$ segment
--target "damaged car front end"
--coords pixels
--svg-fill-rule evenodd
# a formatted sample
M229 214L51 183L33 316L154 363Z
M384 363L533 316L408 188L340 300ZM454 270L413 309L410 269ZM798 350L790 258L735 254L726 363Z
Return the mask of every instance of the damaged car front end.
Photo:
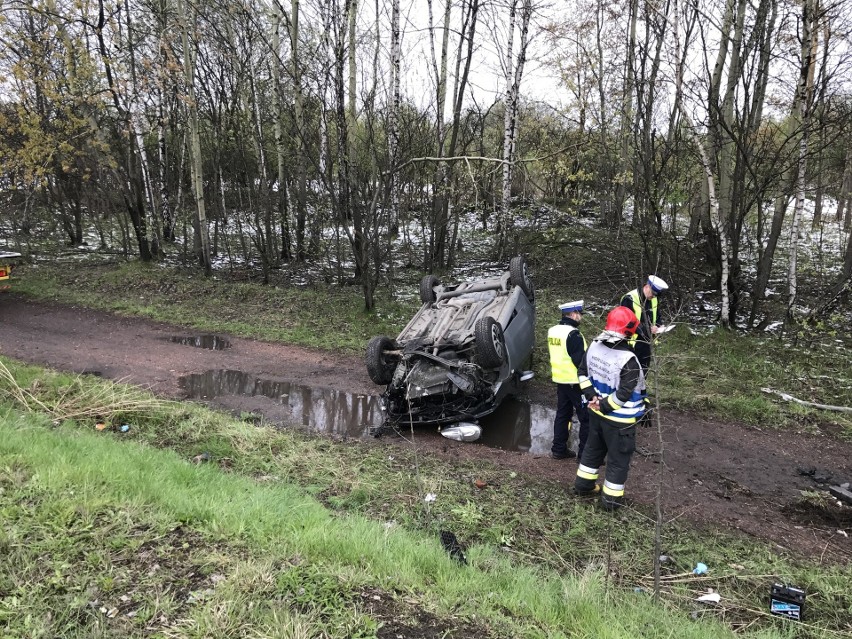
M366 358L368 372L373 382L387 386L381 400L386 414L385 427L396 428L407 425L432 424L440 425L464 421L474 421L494 411L506 396L516 393L520 382L532 377L527 370L534 342L534 292L525 261L520 256L512 259L509 269L497 276L444 287L434 275L428 275L421 280L420 295L423 305L395 339L384 336L374 337L368 344Z

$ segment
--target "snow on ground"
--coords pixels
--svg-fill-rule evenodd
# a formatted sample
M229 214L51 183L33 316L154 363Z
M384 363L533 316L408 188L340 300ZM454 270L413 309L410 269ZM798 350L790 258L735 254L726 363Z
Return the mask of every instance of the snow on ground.
M814 202L806 198L800 221L797 260L800 287L809 281L832 281L840 271L849 234L834 218L838 203L826 197L823 207L823 223L812 229ZM448 240L457 232L456 242L465 258L445 280L450 281L497 275L505 269L505 264L483 262L482 257L491 254L498 212L468 209L451 213L459 218L448 230ZM218 254L212 258L214 271L240 269L260 270L260 261L254 242L257 236L250 211L231 211L228 221L218 227ZM288 280L297 286L307 286L316 281L337 281L341 278L351 278L354 269L346 229L333 225L321 233L323 255L318 266L287 265ZM382 242L390 238L393 258L385 263L386 272L399 273L423 261L431 238L424 217L429 211L409 211L406 218L391 230L382 224L375 231ZM567 224L593 228L599 221L593 206L585 215L569 214L546 205L518 201L512 211L512 225L515 230L561 228ZM791 200L776 253L774 269L765 292L766 299L783 302L788 294L788 268L791 245L791 228L795 202ZM717 321L720 310L719 290L703 290L695 292L693 301L680 311L692 325L711 326ZM756 273L757 247L766 238L755 238L755 229L748 227L743 232L741 269L743 278L752 281ZM60 225L42 223L33 230L34 260L56 260L55 253L44 255L34 248L46 240L62 247L65 237ZM62 258L69 260L91 259L101 246L100 234L91 225L85 232L83 246L62 249ZM681 214L672 220L669 207L664 207L662 223L681 241L685 239L689 222L688 216ZM165 264L180 264L192 247L185 247L180 227L176 243L164 245ZM123 249L122 230L116 225L104 222L105 243L112 257ZM14 244L2 239L12 237L11 219L0 220L0 244L11 250L19 250ZM417 288L406 285L394 291L394 295L405 299L418 297ZM770 334L777 333L782 325L772 321L765 329ZM767 232L771 219L772 203L765 203ZM242 232L249 254L244 254L243 243L235 239ZM632 201L624 204L628 217L633 213ZM600 254L598 247L583 245L585 250ZM809 309L802 306L796 310L804 315ZM598 300L602 309L611 300ZM748 304L743 304L743 311L748 312ZM310 215L319 214L311 208Z

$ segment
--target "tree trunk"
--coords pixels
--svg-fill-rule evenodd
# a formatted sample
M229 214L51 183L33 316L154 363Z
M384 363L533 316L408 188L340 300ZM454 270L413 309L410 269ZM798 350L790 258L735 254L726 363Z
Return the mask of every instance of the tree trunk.
M822 224L823 202L824 198L823 161L823 150L821 147L817 153L815 175L816 183L814 195L814 210L811 228L813 230L819 229Z
M765 296L765 292L769 281L774 260L774 256L782 230L787 207L789 206L791 189L795 189L795 181L798 177L798 162L789 162L783 170L778 191L774 201L772 223L765 247L759 259L755 285L753 289L754 293L753 306L751 313L752 322L756 318L758 309ZM804 104L798 87L791 109L791 114L787 121L787 140L798 140L802 133L802 119ZM796 144L796 158L800 156L798 144Z
M338 228L342 226L348 237L354 258L357 278L362 286L366 310L373 310L374 302L371 276L368 261L368 248L364 231L363 210L353 202L353 176L356 147L353 132L348 129L356 124L356 106L355 23L356 0L345 0L343 16L348 36L344 35L342 26L337 24L335 46L335 106L337 133ZM348 76L348 97L345 88L344 76ZM353 229L350 232L350 216Z
M358 119L357 102L357 64L356 31L358 0L347 0L348 10L347 14L348 36L347 61L348 67L348 98L346 115L347 119L347 141L350 189L354 186L358 164L357 159L357 123ZM363 207L362 203L350 193L350 211L353 228L351 239L355 268L355 277L364 283L370 277L366 268L366 261L368 253L367 239L364 226ZM372 309L372 301L364 300L368 310ZM365 291L365 298L373 296ZM369 289L369 284L364 286Z
M444 157L446 140L446 129L444 120L446 107L448 51L449 47L450 19L452 0L445 0L445 9L442 30L440 63L436 60L435 50L432 6L432 0L427 0L428 8L430 47L433 69L436 79L436 144L435 157L440 158ZM448 191L448 165L443 162L437 162L434 174L432 208L432 223L429 233L429 243L424 260L424 266L426 270L433 270L434 264L434 257L440 253L437 246L438 238L438 227L441 214Z
M529 25L532 13L532 0L522 0L520 35L520 44L516 62L512 50L516 15L516 1L512 2L510 14L509 35L505 65L505 72L507 84L507 95L505 101L503 150L503 173L502 196L497 252L499 259L504 259L510 251L509 242L512 230L512 220L510 214L511 189L514 170L515 153L518 126L517 122L519 107L519 93L527 54Z
M641 109L642 134L639 161L642 168L644 185L643 194L644 203L640 210L653 216L655 238L659 238L662 232L662 213L660 203L662 194L667 186L661 182L661 175L656 166L662 161L658 159L657 136L653 116L656 110L656 90L661 61L661 55L669 21L669 4L665 3L659 10L662 14L657 17L650 15L646 16L647 48L651 45L650 33L653 32L656 39L650 73L646 78L644 71L645 64L643 56L642 90L637 91L637 104ZM654 242L654 253L648 255L648 264L657 264L659 260L658 242ZM666 162L664 156L662 162Z
M514 64L513 53L514 33L516 25L517 4L518 0L510 0L509 11L508 35L504 65L504 76L506 84L506 89L504 97L504 120L502 158L503 160L502 173L501 203L497 228L498 234L497 251L498 259L503 259L508 231L510 202L511 198L512 160L512 153L514 116L513 109L515 103L513 73Z
M266 152L264 143L263 120L261 113L260 98L257 89L256 81L257 75L254 70L254 63L250 60L248 84L253 118L255 146L260 173L260 189L257 197L263 201L256 203L255 214L255 231L258 235L255 242L260 254L263 273L263 283L268 285L270 272L276 257L273 242L272 199L271 190L272 186L266 160Z
M135 138L138 155L139 168L141 176L141 189L143 196L143 213L146 219L146 228L152 234L149 239L152 257L159 253L159 233L160 227L155 221L155 202L153 188L145 146L141 123L138 113L134 109L134 114L131 115L130 124L132 133ZM150 223L147 221L150 216Z
M844 207L848 212L852 205L852 144L847 144L845 158L844 167L837 209L835 213L835 219L839 224L844 218ZM849 228L847 224L846 228Z
M127 121L129 133L135 142L139 181L137 188L141 191L142 214L146 222L145 227L148 233L152 234L147 238L150 252L152 257L158 255L160 243L159 236L160 227L155 220L156 216L155 211L156 207L152 180L150 174L148 158L144 140L144 130L141 111L137 106L139 98L139 89L136 72L136 56L131 19L132 15L128 0L124 0L124 11L126 23L126 41L124 45L129 56L130 86L130 92L127 98Z
M729 255L729 245L726 230L726 220L722 218L715 192L714 176L707 153L701 145L700 141L696 141L706 178L709 198L711 220L716 220L721 247L721 279L720 283L721 303L720 322L724 328L730 328L729 295L728 289L729 269L730 260Z
M620 148L618 165L619 169L616 178L615 202L610 217L605 221L610 228L617 228L621 223L627 194L628 174L632 167L630 152L630 136L633 129L633 97L635 73L634 66L634 57L636 46L636 32L638 16L638 0L629 0L629 26L627 48L627 57L625 63L625 73L623 87L621 121L619 134Z
M188 33L189 29L188 25L190 16L182 0L178 0L177 6L180 16L182 29L181 33L184 58L184 72L188 95L189 125L189 142L191 177L192 188L196 203L195 233L199 246L197 257L199 262L203 267L206 275L212 275L212 265L210 255L209 233L207 225L203 180L203 168L200 144L199 124L194 82L194 57L191 52Z
M291 27L290 32L292 69L294 89L294 123L297 140L296 195L296 259L300 262L305 261L305 233L307 216L306 205L306 190L307 186L306 165L307 161L306 140L308 134L305 125L301 68L299 61L299 15L300 11L299 0L291 0Z
M285 121L285 113L282 89L281 26L282 10L277 5L273 10L273 53L272 57L273 97L273 106L275 114L275 134L277 174L276 179L277 189L275 198L281 239L280 258L286 262L292 258L288 195L288 177L286 168ZM302 136L301 113L301 94L298 78L298 67L295 57L298 39L298 0L293 0L291 7L291 54L293 58L294 105L296 113L296 122L295 127L297 136ZM303 255L304 225L304 218L302 218L301 235L297 224L296 256ZM301 153L297 151L297 165L304 161Z
M121 84L114 76L110 53L104 34L104 28L108 21L104 0L98 0L98 20L91 26L97 41L97 48L107 82L108 90L118 117L118 129L116 137L120 146L118 152L124 159L124 176L117 169L113 169L116 181L122 185L121 195L131 221L139 250L140 260L150 261L152 257L147 231L147 223L142 192L143 187L138 158L138 150L135 146L137 137L133 134L130 115L121 96Z
M396 168L399 162L399 114L401 102L400 58L401 54L400 11L400 0L392 0L391 21L391 44L390 53L391 75L391 101L388 126L389 167L391 171L389 188L391 195L391 210L388 222L398 223L400 214L399 177L396 172ZM388 236L390 236L390 223L388 229Z
M598 155L598 169L599 173L598 186L598 199L601 209L601 218L609 225L612 207L612 165L609 146L608 119L607 121L608 104L605 86L605 62L603 42L603 29L605 21L605 8L608 4L602 0L598 0L596 7L596 42L597 56L596 60L597 68L596 76L599 101L599 117L600 147Z
M164 242L174 242L176 238L175 233L175 222L171 204L168 183L168 161L166 127L167 123L166 100L166 92L169 85L168 74L166 70L168 45L166 38L167 23L166 2L162 0L159 7L160 30L158 36L159 84L157 91L157 146L159 170L158 175L159 182L161 235Z
M465 19L462 26L456 61L455 84L453 94L453 119L450 131L450 140L446 152L446 157L455 156L461 125L462 107L467 86L472 61L477 23L481 0L470 0L466 5ZM447 164L444 180L445 187L437 200L437 217L434 222L434 231L435 238L430 263L432 269L442 269L447 263L447 242L449 226L449 217L450 191L453 183L454 169L452 164ZM466 43L466 52L462 52Z
M791 322L794 318L794 310L797 294L797 265L799 226L803 209L806 171L813 91L814 43L811 36L815 33L814 24L816 17L816 0L803 0L801 26L802 27L801 46L800 74L796 100L800 103L801 123L797 161L796 200L791 228L791 239L788 275L788 295L786 321Z
M167 167L168 161L166 137L166 120L164 103L163 88L158 92L158 145L160 209L161 234L165 242L175 242L175 223L172 211L167 180Z
M715 219L719 227L718 232L720 240L721 256L720 262L721 268L720 289L721 301L720 324L726 328L730 327L729 299L728 294L729 259L729 249L724 220L720 219L719 205L717 200L714 174L709 155L703 146L703 142L695 132L689 116L684 109L683 101L677 105L681 111L682 118L692 138L699 155L700 160L705 177L703 187L706 191L710 209L709 213L711 225ZM684 76L685 57L681 57L681 46L678 29L674 30L675 45L675 58L677 62L676 75L676 93L681 93Z
M740 80L742 71L741 55L747 0L738 0L730 43L727 48L730 54L726 84L714 133L715 142L718 155L717 173L719 177L719 224L725 226L725 234L733 250L732 259L735 265L738 261L739 239L737 232L738 227L734 220L735 214L735 187L739 182L736 176L736 147L735 132L738 128L734 108L737 86ZM735 282L728 278L729 292L736 301L738 296ZM733 322L737 304L732 304L730 308L729 322ZM718 107L712 103L709 107L712 111Z

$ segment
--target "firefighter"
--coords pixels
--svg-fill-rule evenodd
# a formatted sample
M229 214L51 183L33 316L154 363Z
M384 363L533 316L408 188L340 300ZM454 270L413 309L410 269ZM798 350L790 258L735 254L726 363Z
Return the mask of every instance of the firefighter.
M578 371L581 390L588 401L590 423L588 439L579 463L575 484L575 492L581 495L590 495L600 492L603 506L611 510L621 507L630 462L636 446L636 424L645 412L644 392L645 388L645 375L628 341L637 331L640 322L633 311L619 305L608 313L605 329L590 345ZM606 472L602 490L597 483L600 465L606 462Z
M561 322L548 330L548 345L552 375L552 379L557 385L557 407L554 422L551 455L554 459L564 459L582 455L588 434L589 422L588 412L579 387L578 369L586 350L586 342L578 328L582 318L584 300L579 300L559 305L561 316ZM573 415L575 411L580 425L579 432L579 447L577 455L568 447Z
M620 304L634 312L639 321L640 325L635 335L631 338L630 343L635 352L643 371L646 375L651 361L651 342L661 323L658 314L658 295L669 288L665 281L654 275L649 275L644 286L628 292L622 298Z

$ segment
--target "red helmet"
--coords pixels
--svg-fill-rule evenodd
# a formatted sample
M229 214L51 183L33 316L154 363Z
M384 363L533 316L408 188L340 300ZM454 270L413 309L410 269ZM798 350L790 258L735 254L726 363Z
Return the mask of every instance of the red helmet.
M629 337L635 334L639 325L638 319L633 311L624 306L617 306L608 313L605 329L611 331L622 334Z

